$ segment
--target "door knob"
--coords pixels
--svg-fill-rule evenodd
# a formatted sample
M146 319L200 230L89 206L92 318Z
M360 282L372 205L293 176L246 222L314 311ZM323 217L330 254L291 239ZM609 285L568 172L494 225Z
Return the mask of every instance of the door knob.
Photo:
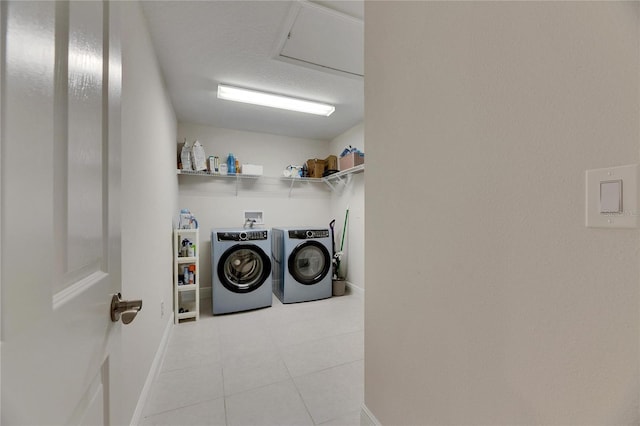
M135 318L137 314L142 308L142 300L133 300L129 301L121 299L121 294L117 293L112 296L111 307L111 320L116 323L121 317L124 324L130 324Z

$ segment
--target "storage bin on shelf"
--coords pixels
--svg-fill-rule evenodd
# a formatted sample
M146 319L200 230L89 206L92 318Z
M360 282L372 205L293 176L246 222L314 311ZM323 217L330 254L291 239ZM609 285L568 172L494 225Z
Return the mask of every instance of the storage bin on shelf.
M333 171L337 171L338 169L338 159L336 155L331 155L325 159L325 172L330 170Z
M324 159L318 159L316 158L307 160L307 165L308 173L310 178L321 178L325 176L325 172L330 171L334 172L338 170L338 161L337 156L331 155Z
M340 169L341 171L349 169L359 165L364 164L364 154L356 152L352 152L344 156L339 159Z
M311 159L307 160L307 167L310 178L322 178L324 172L325 166L325 159Z

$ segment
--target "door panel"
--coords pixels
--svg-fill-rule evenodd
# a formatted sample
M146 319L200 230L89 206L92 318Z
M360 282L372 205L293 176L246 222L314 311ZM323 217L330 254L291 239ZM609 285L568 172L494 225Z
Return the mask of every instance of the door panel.
M120 65L117 27L112 24L113 5L100 2L9 2L0 4L3 32L1 65L3 78L0 95L2 118L1 184L2 340L2 424L109 424L114 390L110 365L119 358L120 323L111 323L109 313L111 294L120 291L120 240L118 200L119 188L119 131Z
M67 92L68 100L68 137L65 141L68 161L65 170L67 174L67 267L64 284L68 285L100 270L104 237L102 224L103 214L103 183L102 145L108 142L102 136L102 63L103 47L102 4L98 2L71 2L69 11L68 84Z
M1 145L2 201L2 338L4 342L21 330L29 328L41 320L40 316L51 303L51 291L32 284L50 282L46 262L51 262L52 243L51 206L38 205L39 200L53 200L53 188L46 182L51 182L53 145L50 140L53 129L53 89L55 14L55 4L28 2L17 4L0 2L3 22L3 55L0 72L3 77ZM33 268L33 259L37 259L43 268ZM28 177L22 178L28 168ZM38 125L33 125L36 116Z

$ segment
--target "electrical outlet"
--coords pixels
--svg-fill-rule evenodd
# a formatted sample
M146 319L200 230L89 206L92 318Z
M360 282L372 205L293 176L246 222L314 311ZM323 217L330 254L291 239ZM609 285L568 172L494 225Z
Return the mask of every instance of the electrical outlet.
M160 306L160 308L161 318L165 317L164 316L164 301L161 301Z

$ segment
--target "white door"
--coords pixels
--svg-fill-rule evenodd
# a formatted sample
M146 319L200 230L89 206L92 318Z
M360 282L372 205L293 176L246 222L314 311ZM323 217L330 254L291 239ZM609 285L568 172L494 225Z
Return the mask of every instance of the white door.
M1 37L0 66L1 168L0 181L1 283L1 390L2 424L48 425L53 424L107 424L116 422L117 394L117 368L121 323L112 323L110 317L111 295L120 289L119 163L121 66L116 13L117 2L110 4L99 1L77 2L1 1L0 6Z

